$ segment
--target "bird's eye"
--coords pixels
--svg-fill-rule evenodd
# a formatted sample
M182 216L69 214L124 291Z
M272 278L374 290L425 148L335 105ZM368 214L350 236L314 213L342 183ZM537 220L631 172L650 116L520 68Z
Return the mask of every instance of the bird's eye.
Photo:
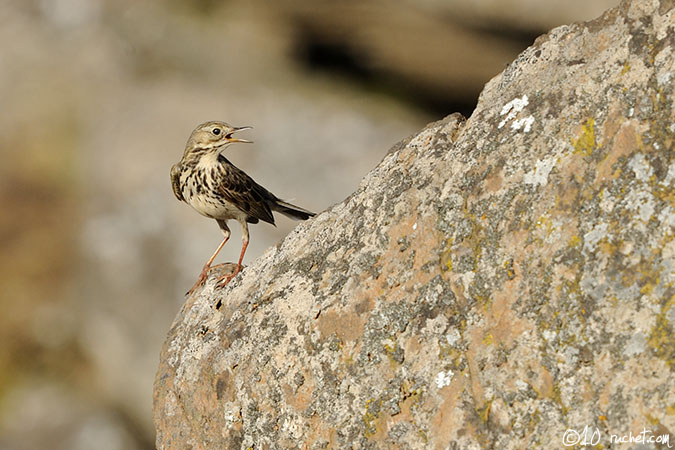
M212 131L213 134L217 136L221 134L221 129L219 128L214 128Z

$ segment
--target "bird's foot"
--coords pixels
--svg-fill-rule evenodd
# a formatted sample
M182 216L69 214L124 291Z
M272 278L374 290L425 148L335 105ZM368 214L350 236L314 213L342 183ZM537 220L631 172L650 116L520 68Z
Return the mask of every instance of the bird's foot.
M231 273L223 275L216 280L216 287L218 288L222 288L228 284L241 270L242 266L237 264L235 270Z

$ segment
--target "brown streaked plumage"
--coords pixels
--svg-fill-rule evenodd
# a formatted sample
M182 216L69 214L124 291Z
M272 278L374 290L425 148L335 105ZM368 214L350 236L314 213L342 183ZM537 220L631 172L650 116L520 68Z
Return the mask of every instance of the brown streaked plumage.
M219 287L227 284L241 269L241 264L249 241L248 224L263 221L274 225L273 210L294 219L305 220L316 214L279 199L226 159L221 153L230 144L239 142L250 143L251 141L234 138L233 134L252 127L234 127L219 121L210 121L199 125L192 133L187 142L182 160L171 167L171 179L173 191L177 199L185 202L202 215L216 220L225 238L204 266L198 280L188 293L191 293L206 280L211 264L230 236L230 230L227 225L228 220L235 219L240 223L242 230L242 249L236 269L233 274L221 277L218 281Z

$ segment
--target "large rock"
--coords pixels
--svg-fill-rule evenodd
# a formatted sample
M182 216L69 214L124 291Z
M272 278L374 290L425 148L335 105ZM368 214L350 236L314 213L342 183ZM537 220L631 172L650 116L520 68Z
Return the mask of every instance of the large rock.
M650 431L654 437L674 430L675 308L675 161L673 147L673 2L626 1L593 22L560 27L542 37L484 89L476 111L468 121L452 114L394 148L348 199L298 227L278 246L270 249L222 291L213 290L213 280L184 304L166 339L155 384L154 409L158 448L448 448L488 447L505 448L558 447L575 436L566 429L598 431L601 446L611 446L611 436Z

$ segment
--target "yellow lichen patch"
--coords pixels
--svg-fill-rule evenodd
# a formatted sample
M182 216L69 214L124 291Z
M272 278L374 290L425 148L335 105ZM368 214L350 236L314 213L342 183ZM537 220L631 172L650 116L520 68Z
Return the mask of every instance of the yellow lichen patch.
M452 254L453 256L452 248L452 244L455 240L451 237L445 242L444 250L441 255L440 259L441 271L452 271L453 266L452 261Z
M609 256L616 255L619 250L619 244L615 241L611 241L607 239L603 239L597 243L597 251L601 254Z
M552 220L550 216L548 215L541 215L535 224L536 228L545 230L548 233L550 233L552 229Z
M623 276L624 285L627 286L637 283L640 289L640 293L643 295L651 295L654 290L659 284L661 281L661 271L656 259L660 257L657 253L647 258L641 259L637 264L633 266L631 271Z
M513 259L509 259L504 262L503 266L505 270L506 275L508 279L509 280L513 280L511 279L515 278L516 274L514 266Z
M665 360L668 365L671 369L675 366L675 339L673 336L673 329L667 317L669 310L675 306L675 295L673 295L663 307L656 319L656 324L653 328L650 336L648 340L648 344L657 356Z
M621 75L625 75L630 69L631 67L629 62L627 61L625 62L624 62L621 73Z
M650 424L653 425L658 425L660 424L660 420L652 415L648 413L645 416Z
M384 345L385 354L387 355L390 364L393 368L401 364L396 359L396 355L398 348L398 344L394 341L395 337L392 337L391 340L394 343Z
M550 397L554 402L560 406L563 415L567 415L568 411L568 407L566 405L563 401L562 397L561 386L557 383L553 383L552 389Z
M382 404L382 400L377 400L372 398L367 401L365 407L365 412L363 416L363 420L365 428L365 434L366 438L370 438L376 435L378 432L377 422L380 415L381 408Z
M410 398L414 399L414 403L418 403L420 394L421 395L422 391L420 388L416 389L412 389L410 381L405 380L401 383L400 390L403 397L404 401Z
M575 154L581 154L584 156L590 156L595 148L596 146L595 123L593 118L589 118L583 123L581 135L576 140L572 139L572 144L575 150L574 151Z
M451 346L447 345L440 344L440 348L439 355L442 360L447 360L450 367L454 370L459 370L460 367L462 367L462 363L465 360L463 352L458 349Z

